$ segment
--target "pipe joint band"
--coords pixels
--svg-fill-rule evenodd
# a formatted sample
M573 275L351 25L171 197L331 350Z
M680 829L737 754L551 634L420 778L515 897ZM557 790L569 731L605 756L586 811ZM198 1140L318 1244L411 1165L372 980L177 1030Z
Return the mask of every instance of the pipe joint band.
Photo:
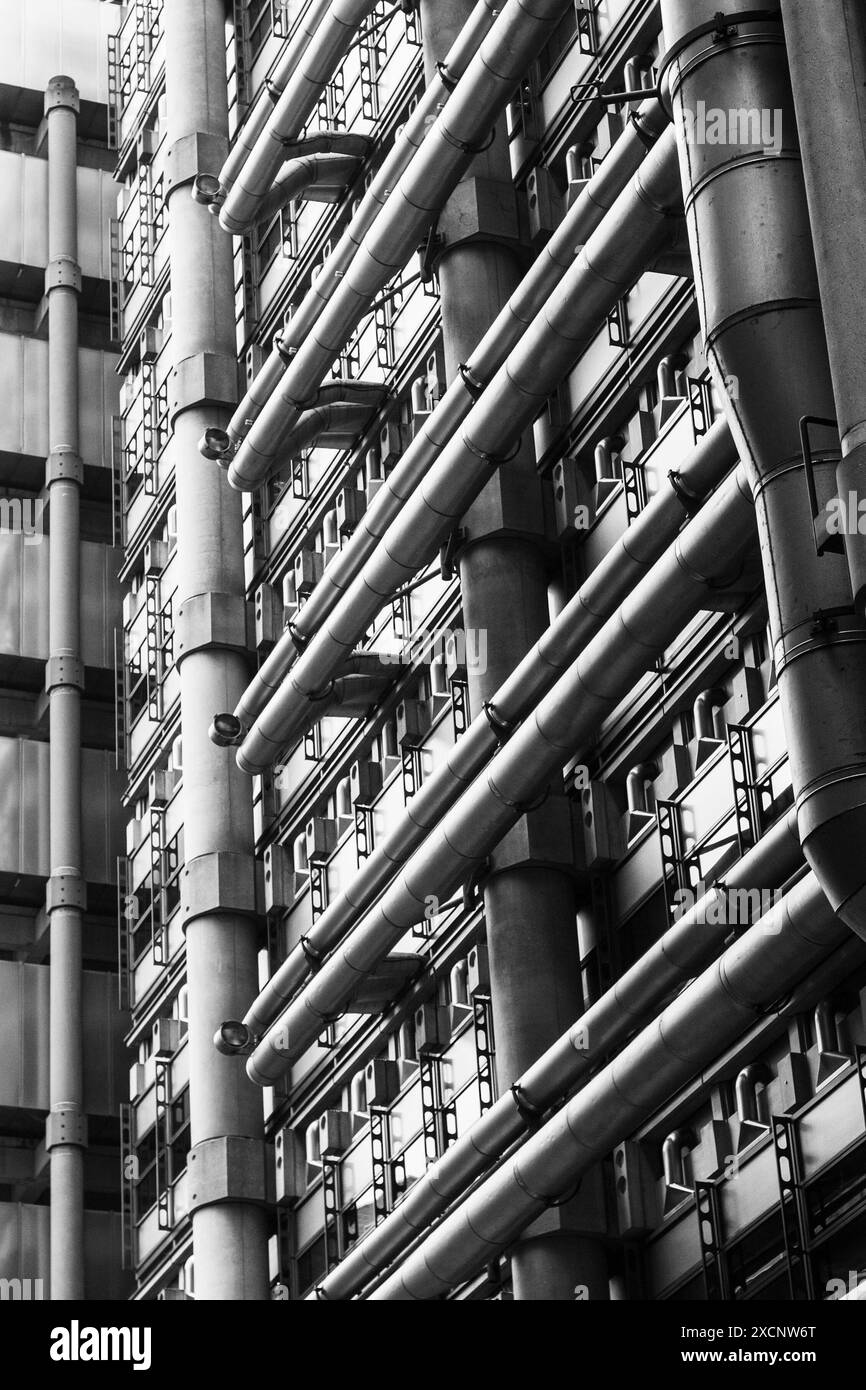
M70 449L59 448L51 451L46 460L45 482L48 488L53 482L67 481L82 485L84 481L84 468L82 459L77 453Z
M686 485L679 472L675 470L670 470L667 475L671 487L689 517L693 518L702 509L702 499Z
M466 363L458 363L458 372L465 388L472 401L477 402L482 394L487 384L476 377Z
M82 274L80 266L76 260L69 256L61 255L51 260L46 268L44 284L46 296L55 288L68 288L80 294L82 287Z
M54 1105L46 1117L45 1138L45 1147L48 1152L56 1148L73 1147L84 1149L88 1147L88 1134L87 1117L78 1106L70 1102Z
M73 111L76 115L80 112L80 94L75 84L70 78L63 76L51 78L44 93L44 114L48 115L51 110L66 109Z
M302 935L299 939L299 945L307 961L314 972L321 966L323 959L323 953L313 946L309 939L306 935Z
M201 1141L190 1150L187 1162L188 1211L193 1212L203 1207L235 1202L264 1206L269 1198L264 1141L237 1135L226 1135Z
M501 744L509 739L517 726L514 722L502 719L496 712L491 701L483 702L482 711L491 729Z
M542 1112L540 1108L527 1099L523 1088L519 1082L515 1082L509 1088L516 1107L521 1117L527 1125L537 1125L541 1122Z
M178 415L185 411L205 406L221 407L233 411L237 403L237 365L235 359L227 355L203 352L182 359L173 370L170 380L169 423L172 427Z
M175 661L178 668L187 657L197 652L219 650L246 653L248 649L247 637L249 612L246 600L240 595L210 592L186 598L178 608L175 626Z
M56 689L70 688L83 692L85 685L85 671L83 662L79 658L65 654L56 656L50 656L46 662L45 675L45 689L49 694Z
M257 866L251 855L227 851L218 851L191 859L184 869L181 882L181 922L184 933L192 921L201 917L215 915L229 915L256 916L259 904Z
M166 154L165 175L165 196L167 200L175 190L186 185L192 185L199 176L222 168L228 153L227 141L224 137L204 132L195 132L182 137L170 146Z
M46 910L48 914L60 909L73 909L85 912L87 901L86 883L78 873L59 873L51 874L46 885Z

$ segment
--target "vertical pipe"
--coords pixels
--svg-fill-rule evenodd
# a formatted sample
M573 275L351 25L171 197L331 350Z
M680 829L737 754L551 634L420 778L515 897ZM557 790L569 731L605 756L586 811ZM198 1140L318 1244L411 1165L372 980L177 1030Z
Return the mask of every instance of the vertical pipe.
M79 451L78 384L78 297L82 280L78 264L76 175L78 92L70 77L58 76L49 81L45 97L48 151L48 267L47 271L49 378L47 486L50 523L49 562L49 659L45 670L49 705L50 869L46 905L50 923L49 1104L45 1143L50 1155L50 1286L52 1300L76 1300L84 1297L84 1153L86 1133L83 1105L82 921L84 898L81 847L80 704L83 678L80 643L80 555L79 490L84 476Z
M569 876L531 863L497 870L494 851L493 872L484 892L498 1089L506 1090L581 1010L574 897ZM530 537L506 533L498 522L500 478L492 480L464 522L469 538L458 559L465 627L486 634L487 665L469 670L470 706L477 713L548 626L547 580L541 547ZM481 228L470 240L446 239L438 270L447 381L455 380L459 363L466 361L518 283L522 271L515 249L501 242L494 228ZM515 1299L571 1300L576 1284L588 1285L592 1297L607 1297L607 1275L602 1253L573 1232L557 1229L532 1232L513 1249L511 1263ZM429 74L467 18L470 0L421 0L425 60ZM466 178L490 180L507 198L513 190L502 122L491 148L472 163ZM532 450L524 446L508 467L508 486L518 488L531 516L533 495L539 492Z
M857 612L866 613L866 430L866 382L862 368L862 317L866 296L866 266L861 237L852 229L862 229L866 215L866 17L861 0L824 0L818 19L814 5L801 0L783 0L782 8L805 183L826 332L842 452L837 479L842 516L850 519L843 533ZM833 79L832 100L828 101L827 79Z
M174 404L172 435L178 520L177 557L176 648L180 674L186 888L183 906L188 972L191 1126L190 1183L197 1299L237 1301L268 1298L267 1235L263 1182L263 1121L261 1096L234 1062L214 1051L212 1037L224 1019L238 1016L257 983L252 814L248 785L227 752L211 743L206 733L214 711L233 706L247 682L244 629L245 611L241 510L223 474L200 456L196 443L220 406L227 419L236 385L232 248L207 210L190 197L200 155L224 149L228 129L223 0L173 0L164 7L168 133L168 230L171 271Z

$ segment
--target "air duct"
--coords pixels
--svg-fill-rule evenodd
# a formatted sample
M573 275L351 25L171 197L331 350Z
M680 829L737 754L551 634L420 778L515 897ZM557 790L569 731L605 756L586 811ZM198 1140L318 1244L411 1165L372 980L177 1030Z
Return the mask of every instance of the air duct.
M298 66L314 34L327 13L331 0L312 0L306 13L295 25L291 38L283 49L264 85L264 89L248 112L236 135L232 148L219 173L220 192L217 196L217 206L222 203L232 188L242 167L251 154L273 111L275 105Z
M661 0L665 37L673 57L667 66L675 116L697 293L708 364L724 395L725 407L752 485L758 517L776 669L804 853L835 910L859 935L866 936L866 706L860 694L866 686L866 625L854 609L848 567L842 554L816 554L808 481L802 457L799 424L802 416L832 417L834 405L818 286L780 15L720 21L713 0ZM836 458L816 453L812 471L817 505L822 508L836 493ZM723 113L730 126L725 144L703 142L694 116L699 102ZM765 116L772 117L774 141L768 148Z
M336 556L287 632L259 669L234 712L245 729L266 704L302 648L334 607L373 551L402 506L427 473L440 452L466 418L484 386L494 376L573 262L576 253L597 227L639 167L647 151L668 124L668 119L657 100L643 103L614 147L582 192L444 396L381 487L353 535L350 543ZM294 319L286 333L296 334Z
M430 127L498 14L491 0L480 0L433 79L428 85L372 180L358 208L288 326L275 342L271 353L235 411L228 427L233 449L241 442L267 402L292 359L343 279L358 249L375 222L403 173L420 147Z
M366 975L413 924L423 920L425 905L432 893L444 901L457 886L472 879L492 847L560 773L560 769L707 600L707 589L720 586L739 569L751 535L752 509L747 485L739 467L609 620L451 810L440 821L379 902L267 1032L246 1065L251 1079L269 1086L321 1031L324 1020L342 1010Z
M670 544L674 541L685 517L721 481L736 460L728 425L718 420L671 481L671 487L660 490L633 524L620 538L462 736L446 760L423 783L405 809L404 816L360 867L352 880L313 924L303 943L293 950L265 986L243 1020L253 1034L258 1036L310 974L310 947L317 958L333 948L393 877L494 754L503 735L517 727Z
M808 875L696 979L643 1031L449 1216L412 1253L370 1296L373 1301L437 1299L505 1250L535 1217L574 1188L575 1181L707 1064L825 958L846 936L813 875Z
M598 332L598 323L639 275L652 251L668 236L679 194L672 129L667 130L583 249L468 416L460 432L449 441L422 483L416 487L371 557L271 701L256 720L238 752L238 765L248 773L262 772L309 723L309 695L322 688L388 598L430 560L472 500L505 459L515 440Z
M851 227L862 227L866 218L866 121L862 95L866 86L866 15L860 0L825 0L817 24L815 7L800 0L783 0L782 7L812 233L834 389L836 424L841 440L842 461L836 473L841 537L846 552L856 609L861 618L866 610L866 394L862 369L862 309L866 299L866 266L860 237L851 234ZM833 97L827 101L827 74L832 74Z
M318 443L326 444L328 435L353 436L361 432L370 421L374 410L381 404L386 391L379 383L355 381L339 381L320 388L314 406L306 411L297 419L281 441L278 463L281 467L303 449L313 447ZM224 461L228 447L228 434L212 430L206 431L206 438L199 450L207 457ZM267 481L268 473L246 480L249 487L257 487Z
M327 190L334 193L333 201L337 201L341 193L351 185L359 174L363 161L359 156L343 153L329 153L315 154L309 153L286 161L260 208L261 219L266 222L290 202L303 196L313 190Z
M285 157L284 145L298 139L318 99L344 57L359 27L375 9L376 0L333 0L327 13L321 16L308 40L298 44L299 52L287 77L285 86L243 163L231 160L231 183L219 212L220 223L224 230L238 235L249 230L260 214L261 206ZM222 187L229 186L225 165L219 176Z
M287 371L237 452L237 466L229 469L229 481L237 487L248 468L248 456L257 456L267 468L274 457L275 443L308 403L376 294L404 264L489 135L493 124L531 61L539 53L568 6L565 0L509 0L429 131L414 159L403 173L328 304L299 347Z
M372 1231L318 1284L316 1297L348 1299L386 1267L533 1126L532 1115L544 1114L565 1094L583 1082L605 1056L616 1048L672 993L706 967L729 936L731 919L741 928L738 912L731 913L737 891L778 887L803 864L793 810L772 827L762 840L728 871L724 886L716 886L697 901L603 997L593 1004L559 1040L444 1153L381 1224Z

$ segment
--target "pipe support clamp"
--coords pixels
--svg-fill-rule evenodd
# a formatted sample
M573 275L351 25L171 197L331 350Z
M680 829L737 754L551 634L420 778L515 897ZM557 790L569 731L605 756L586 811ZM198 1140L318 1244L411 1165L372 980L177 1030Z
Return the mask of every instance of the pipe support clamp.
M227 1135L201 1141L190 1150L187 1161L187 1211L192 1212L203 1207L233 1202L241 1202L263 1206L269 1204L270 1196L264 1141L243 1136Z

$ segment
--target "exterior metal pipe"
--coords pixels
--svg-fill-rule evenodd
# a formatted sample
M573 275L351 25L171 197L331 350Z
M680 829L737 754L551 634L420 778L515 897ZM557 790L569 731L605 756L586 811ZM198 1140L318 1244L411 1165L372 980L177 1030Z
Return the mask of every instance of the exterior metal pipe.
M81 285L77 224L77 138L78 92L71 77L52 78L45 93L48 146L48 268L47 272L49 373L48 413L49 449L46 471L50 525L49 554L49 658L46 669L49 714L50 874L45 902L50 924L49 1105L45 1142L50 1156L50 1296L55 1302L85 1298L84 1219L84 1152L87 1140L84 1106L82 973L82 922L85 899L81 835L82 812L80 707L84 681L80 634L80 492L84 468L79 454L78 339L78 297Z
M535 1217L572 1187L577 1179L650 1115L671 1094L686 1083L843 941L846 934L811 873L697 978L572 1099L430 1234L370 1296L373 1301L437 1299L505 1250Z
M275 102L285 89L328 10L331 0L312 0L308 10L295 27L291 37L283 49L263 89L237 132L232 148L218 175L223 195L230 192L244 164L251 154L273 111Z
M722 391L732 430L749 470L756 503L778 683L804 852L835 909L854 931L866 938L866 709L866 623L853 609L849 568L844 555L816 554L799 430L802 415L833 415L833 394L782 28L778 19L745 20L722 42L709 32L693 37L694 25L715 20L714 0L661 0L666 43L683 45L669 71L706 359ZM765 149L764 132L738 119L724 146L694 140L688 115L699 101L734 115L752 109L774 112L782 134L779 152ZM836 493L836 459L819 456L814 471L819 507Z
M499 729L515 728L528 714L674 540L682 525L685 511L721 481L737 459L727 424L720 419L699 443L676 477L677 486L660 490L630 528L626 530L532 649L528 652L454 746L446 760L423 783L398 822L368 858L359 865L357 874L312 925L304 944L320 956L331 950L347 933L362 911L368 908L495 753L500 743ZM309 955L300 945L289 953L243 1018L254 1037L259 1035L311 973Z
M377 294L406 262L485 140L527 67L540 52L571 0L509 0L432 126L411 164L407 167L328 304L300 346L288 370L239 448L237 474L230 468L229 481L238 486L245 454L255 454L266 460L273 458L274 442L308 404L319 384Z
M814 9L801 0L784 0L782 8L808 203L843 457L837 472L838 495L848 522L843 533L856 608L861 616L866 612L866 523L861 524L866 507L866 391L862 369L862 309L866 299L866 266L859 237L851 234L852 227L862 227L866 218L866 115L863 108L863 93L866 88L866 13L857 0L830 0L821 7L819 24ZM827 101L827 80L832 73L833 101Z
M297 140L318 99L345 55L359 27L375 8L377 0L333 0L327 14L321 17L294 64L276 104L242 165L233 172L233 180L219 213L220 225L227 231L238 235L249 230L260 214L260 208L284 159L284 144ZM225 185L225 167L220 175L220 184Z
M318 1285L318 1296L335 1300L349 1298L390 1264L475 1181L487 1171L531 1128L531 1113L544 1113L573 1088L584 1083L593 1069L670 995L707 966L728 937L731 891L777 888L802 865L794 810L789 812L727 874L724 888L714 887L690 908L611 989L594 1004L442 1156L411 1189L392 1213L360 1242Z
M325 187L343 191L350 186L360 171L363 161L359 157L344 153L323 153L319 154L309 154L287 161L261 205L260 216L262 220L268 220L294 199L301 198L309 189Z
M657 100L643 103L599 169L587 184L522 281L468 359L464 371L455 378L371 503L347 546L333 560L293 623L265 660L233 713L246 729L274 693L303 646L336 605L402 507L471 410L479 389L492 379L574 261L575 254L592 235L640 165L648 149L668 125L668 117Z
M281 467L302 449L311 446L326 433L357 434L369 423L373 411L381 402L385 393L381 384L345 381L320 388L314 408L304 412L286 433L280 444L280 454L274 465ZM244 485L253 488L264 483L274 467L257 476L247 475Z
M375 222L401 176L420 147L432 122L448 98L453 83L461 77L482 39L490 29L498 12L492 0L479 0L442 66L429 84L375 175L358 208L288 326L275 340L272 351L231 418L228 429L234 448L243 439L284 374L294 354L303 342L344 277L358 249Z
M650 152L632 182L596 230L456 434L450 440L420 486L416 487L371 557L247 735L237 754L239 766L249 773L262 772L309 723L309 695L322 688L388 598L434 556L439 545L503 461L514 442L592 340L603 317L639 275L654 247L669 234L672 209L679 203L673 133L670 127Z
M206 735L212 713L237 697L246 680L245 601L242 522L238 501L221 472L198 455L197 444L213 408L200 383L206 379L201 354L207 354L208 380L220 383L227 396L236 377L232 245L190 191L197 170L187 153L202 135L226 141L225 12L222 0L173 0L164 7L169 184L167 229L172 285L172 346L176 396L171 437L178 519L175 614L184 761L182 791L185 859L182 902L189 998L189 1055L191 1142L189 1181L197 1298L228 1301L265 1300L269 1296L261 1097L211 1044L215 1031L257 987L257 943L252 811L248 791L227 750L215 747Z
M490 850L559 774L561 768L706 601L707 585L717 585L737 567L750 540L753 513L750 492L739 467L607 622L429 836L376 906L269 1029L247 1062L248 1075L262 1085L271 1085L321 1032L323 1020L341 1011L361 982L412 925L423 919L425 903L431 894L444 900L483 865Z

